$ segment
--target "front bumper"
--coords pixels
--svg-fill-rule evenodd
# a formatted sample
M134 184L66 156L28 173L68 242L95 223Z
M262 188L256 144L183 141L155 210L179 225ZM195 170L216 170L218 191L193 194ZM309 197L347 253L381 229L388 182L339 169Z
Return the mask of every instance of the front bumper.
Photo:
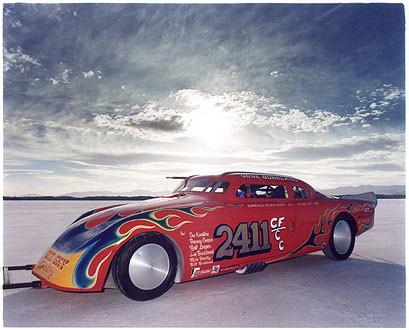
M74 280L74 274L75 268L84 251L72 254L67 254L61 253L52 248L49 248L40 259L34 267L32 274L39 278L42 283L42 287L54 287L54 288L66 291L84 291L84 289L78 288Z

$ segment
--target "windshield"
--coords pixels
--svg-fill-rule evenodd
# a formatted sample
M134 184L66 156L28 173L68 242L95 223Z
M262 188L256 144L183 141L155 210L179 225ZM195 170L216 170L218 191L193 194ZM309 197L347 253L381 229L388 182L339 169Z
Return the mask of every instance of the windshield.
M174 190L171 191L174 193L175 193L179 191L184 187L185 183L186 180L183 180L179 181L179 182Z
M188 180L187 183L183 181L174 192L186 192L188 191L193 192L220 193L224 193L227 189L229 185L229 182L221 181L214 181L207 179L198 179L194 180Z
M204 191L206 187L210 185L210 180L189 180L185 186L180 190L183 191L193 191L202 192Z

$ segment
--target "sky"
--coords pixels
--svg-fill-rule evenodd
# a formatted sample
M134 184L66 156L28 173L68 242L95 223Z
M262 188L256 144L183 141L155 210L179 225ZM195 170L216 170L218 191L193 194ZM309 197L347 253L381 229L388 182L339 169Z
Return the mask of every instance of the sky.
M320 189L369 184L380 185L405 184L404 8L399 4L300 4L296 5L262 4L197 5L187 4L4 4L3 9L3 61L4 195L38 194L43 195L90 191L108 191L122 193L142 191L168 192L177 184L165 176L177 176L217 174L227 171L257 171L295 176Z

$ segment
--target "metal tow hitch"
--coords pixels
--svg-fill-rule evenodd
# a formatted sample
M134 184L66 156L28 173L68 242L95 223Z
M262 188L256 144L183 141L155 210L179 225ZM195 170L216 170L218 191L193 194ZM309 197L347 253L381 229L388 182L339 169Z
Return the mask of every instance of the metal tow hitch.
M41 286L41 281L22 282L16 283L12 283L10 273L8 272L13 271L19 271L23 270L28 271L32 270L34 267L34 265L25 265L23 266L3 266L3 287L2 285L3 290L10 289L23 288L27 288L31 287L36 288L40 288Z

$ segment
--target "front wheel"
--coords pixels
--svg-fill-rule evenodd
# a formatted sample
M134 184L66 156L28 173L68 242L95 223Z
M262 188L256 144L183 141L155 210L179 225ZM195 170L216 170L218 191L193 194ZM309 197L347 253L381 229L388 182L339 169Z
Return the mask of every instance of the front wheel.
M165 236L154 233L147 233L134 238L124 245L118 252L114 259L112 266L112 271L113 279L116 285L124 295L131 299L141 301L153 299L163 294L173 285L177 270L177 257L174 249L170 241Z
M324 254L329 258L335 260L344 260L348 258L351 254L353 250L355 242L355 233L351 225L350 221L340 218L335 221L332 229L330 238L329 243L323 250Z

